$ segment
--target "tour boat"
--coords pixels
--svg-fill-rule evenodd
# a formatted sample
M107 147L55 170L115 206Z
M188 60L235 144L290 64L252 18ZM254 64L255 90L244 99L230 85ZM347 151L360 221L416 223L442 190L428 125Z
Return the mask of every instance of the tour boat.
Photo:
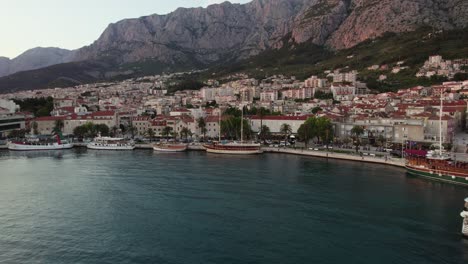
M465 201L464 209L460 214L463 219L462 230L462 235L466 238L468 238L468 198L467 198L463 201Z
M121 138L103 137L97 136L94 140L94 141L87 144L87 148L89 149L100 150L133 150L135 147L134 143L132 142L127 141Z
M243 143L243 112L242 110L241 125L241 139L240 143L235 142L227 143L223 143L221 140L221 112L220 110L219 123L219 143L208 144L204 145L204 147L208 153L224 154L239 155L248 155L259 154L263 153L262 149L260 144L248 143Z
M406 150L406 159L405 166L408 172L413 175L428 178L435 180L453 183L457 184L468 185L468 163L452 160L444 150L442 143L442 120L443 98L441 94L440 117L440 126L439 145L437 150L430 151L418 150Z
M39 140L39 138L29 138L22 141L13 141L8 143L8 149L16 151L27 151L50 150L58 150L69 149L73 148L73 144L68 142L69 141L62 140L60 135L56 135L56 141L52 141L48 140L44 141Z
M260 144L238 143L234 142L232 143L227 143L225 144L221 143L217 143L204 145L205 148L208 153L225 154L246 155L257 154L261 154L262 152Z
M160 144L157 144L153 145L153 149L156 151L163 152L183 152L187 150L187 144L169 144L164 143Z

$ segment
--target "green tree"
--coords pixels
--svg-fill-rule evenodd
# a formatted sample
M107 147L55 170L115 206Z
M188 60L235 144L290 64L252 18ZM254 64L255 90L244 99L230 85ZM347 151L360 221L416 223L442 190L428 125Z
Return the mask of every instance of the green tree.
M74 128L73 132L74 136L78 137L79 138L83 138L87 135L88 131L89 130L85 127L87 126L81 125L83 126L78 126Z
M167 127L164 127L161 134L163 137L167 137L170 136L173 129L174 128L170 127L166 126Z
M112 132L112 136L116 137L115 136L117 135L117 132L119 128L116 126L114 126L111 128Z
M315 108L311 109L311 113L314 114L316 114L324 109L320 108L322 107L316 106L318 107L313 107Z
M251 128L249 122L246 120L242 120L242 118L240 117L230 116L230 117L226 119L221 121L221 132L228 138L237 140L240 139L241 135L241 122L243 122L243 133L244 139L250 139L251 135Z
M182 138L187 140L189 135L190 134L191 134L190 128L189 130L187 127L183 127L180 132L181 139Z
M364 128L361 126L354 126L351 130L351 135L353 136L354 142L356 149L356 154L359 150L359 147L361 143L361 137L364 133Z
M155 133L153 129L152 128L148 128L145 134L150 140L150 142L152 142L155 136Z
M38 129L38 123L35 121L34 120L31 124L32 130L34 135L38 135L39 134Z
M327 147L327 149L330 142L333 138L334 133L333 129L333 125L330 119L329 119L325 117L320 117L315 120L315 129L316 135Z
M299 138L305 142L305 146L307 147L310 140L317 136L318 134L316 128L317 118L315 117L310 117L299 127L298 132Z
M93 126L93 130L100 134L102 136L109 136L110 132L110 128L107 125L103 124L98 124Z
M265 142L265 138L267 138L271 136L271 132L269 127L265 125L262 125L260 131L260 135L259 135L263 142L264 140Z
M9 132L8 137L9 138L24 138L26 134L26 130L24 129L19 129L17 130L13 130Z
M292 133L292 129L290 125L285 123L281 125L280 129L280 133L284 135L285 137L285 141L287 141L287 137Z
M203 137L204 139L207 131L206 126L206 122L204 118L202 117L201 117L197 119L197 124L200 129L201 134L202 133Z

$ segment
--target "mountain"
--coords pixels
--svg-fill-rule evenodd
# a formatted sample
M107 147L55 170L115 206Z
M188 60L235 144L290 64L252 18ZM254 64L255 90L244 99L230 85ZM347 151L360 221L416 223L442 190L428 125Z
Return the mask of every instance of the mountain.
M0 78L0 89L7 86L9 90L21 89L42 88L57 84L54 80L72 79L79 82L153 73L235 64L263 53L283 49L293 49L298 46L320 47L325 51L332 53L340 50L353 48L360 43L383 36L387 33L400 33L416 31L421 28L429 27L434 30L454 30L468 27L468 1L464 0L255 0L246 4L232 4L228 2L212 5L206 8L180 8L166 15L153 15L132 19L126 19L109 25L98 39L90 45L69 53L65 52L62 56L53 56L49 63L72 62L42 69L9 78ZM11 65L0 58L0 71L7 69L12 72ZM41 81L35 80L28 84L27 79L32 74L39 75ZM323 55L310 60L315 61Z
M201 64L210 64L215 62L244 59L263 51L282 47L285 39L289 42L301 44L307 42L319 45L325 45L332 49L350 48L363 41L381 36L387 32L403 32L412 31L424 26L447 30L466 27L468 23L468 1L464 0L256 0L243 5L226 2L204 8L179 9L167 15L152 15L135 19L128 19L109 25L97 41L92 44L77 51L75 60L99 59L103 57L117 59L121 63L133 62L151 58L170 64L184 63L188 61L195 61Z
M28 50L17 57L11 60L4 57L0 57L0 77L5 76L16 73L16 72L32 70L42 68L53 65L72 61L74 55L73 51L57 48L41 48L39 47Z

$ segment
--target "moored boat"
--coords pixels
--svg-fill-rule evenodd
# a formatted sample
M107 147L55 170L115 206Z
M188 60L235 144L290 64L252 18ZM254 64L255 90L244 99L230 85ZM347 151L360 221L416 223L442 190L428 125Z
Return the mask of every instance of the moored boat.
M65 140L62 140L60 135L56 135L56 140L54 141L49 139L45 140L41 140L38 138L28 138L22 141L16 141L8 142L7 146L9 150L20 151L27 151L50 150L58 150L69 149L73 148L73 144Z
M465 199L464 209L460 214L460 215L463 219L462 228L462 235L466 238L468 239L468 198Z
M458 184L468 185L468 163L462 162L453 161L447 157L443 158L433 157L435 156L422 156L412 155L407 152L406 162L405 166L408 172L412 175L428 178L435 180L453 183Z
M260 144L238 143L233 142L235 143L225 143L227 144L217 143L204 145L205 148L208 153L224 154L245 155L259 154L264 153L262 152Z
M156 151L163 152L183 152L187 150L187 144L172 144L160 143L162 144L157 144L153 145L153 149Z
M448 154L444 150L442 139L443 93L441 93L439 119L439 140L438 149L429 151L419 150L406 150L406 159L405 166L408 172L413 175L456 184L468 185L468 163L452 160Z
M123 139L123 138L102 137L98 136L91 142L87 144L87 148L89 149L100 150L133 150L135 147L134 143Z

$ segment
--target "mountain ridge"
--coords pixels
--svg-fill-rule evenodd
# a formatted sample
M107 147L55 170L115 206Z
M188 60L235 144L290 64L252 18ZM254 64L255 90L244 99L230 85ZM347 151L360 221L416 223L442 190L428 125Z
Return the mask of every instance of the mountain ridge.
M468 27L468 1L462 0L255 0L245 4L234 4L227 2L211 5L206 8L179 8L173 12L163 15L156 14L123 20L110 24L96 41L89 45L64 55L63 62L76 63L74 69L82 71L76 75L87 76L84 80L113 78L119 75L126 76L141 72L138 65L144 64L146 68L155 67L150 72L159 72L178 69L202 68L239 62L268 51L305 44L320 46L333 52L351 48L367 40L378 38L389 32L397 33L414 31L422 27L429 26L436 30L451 30ZM59 67L47 68L41 73L56 74L55 78L72 78L69 64L65 64L63 71ZM35 82L36 87L28 86L22 81L21 87L42 88L48 84ZM0 58L0 71L5 67ZM52 78L44 75L44 79L49 82ZM18 87L8 87L12 91ZM137 65L133 68L127 65Z

